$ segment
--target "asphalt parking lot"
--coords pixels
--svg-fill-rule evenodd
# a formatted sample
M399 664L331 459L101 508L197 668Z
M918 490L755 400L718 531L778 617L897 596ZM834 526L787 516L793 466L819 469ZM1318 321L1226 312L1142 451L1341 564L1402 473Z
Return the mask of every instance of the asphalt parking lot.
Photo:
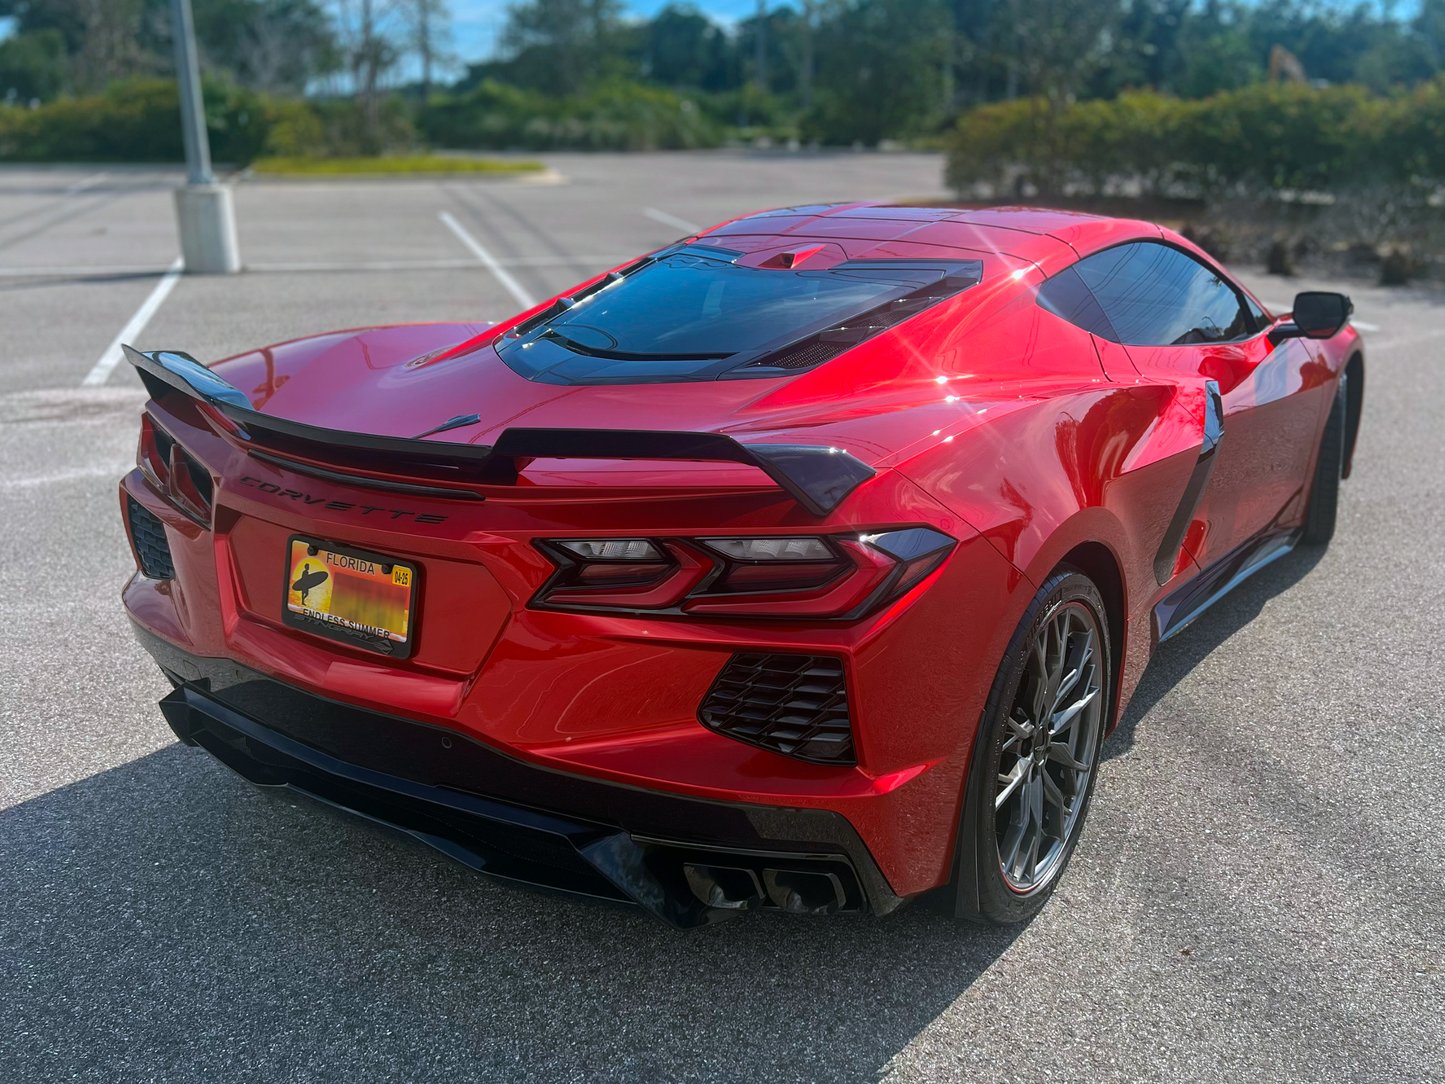
M111 343L156 294L178 252L169 194L176 172L93 168L0 170L0 728L0 1079L7 1081L518 1081L575 1082L1445 1081L1445 493L1445 292L1348 283L1367 342L1367 398L1354 475L1343 490L1340 530L1327 552L1301 550L1269 567L1160 650L1107 752L1090 821L1064 884L1037 920L1017 930L966 928L918 908L882 920L804 920L762 915L683 935L634 913L498 887L424 850L254 790L202 753L176 744L154 704L168 686L131 637L117 596L131 570L114 485L133 461L141 387L127 365L108 370ZM170 280L135 345L183 349L204 360L314 331L384 322L496 318L698 225L762 207L853 198L941 197L941 160L927 155L708 155L554 156L557 183L446 181L242 183L236 198L245 275ZM1310 286L1243 270L1268 303Z

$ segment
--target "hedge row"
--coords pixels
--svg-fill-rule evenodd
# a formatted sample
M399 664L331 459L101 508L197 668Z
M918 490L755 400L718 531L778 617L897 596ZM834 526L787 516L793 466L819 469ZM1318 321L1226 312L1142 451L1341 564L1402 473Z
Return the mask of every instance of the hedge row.
M1331 190L1362 181L1427 182L1445 180L1445 81L1444 77L1410 91L1384 97L1355 86L1258 85L1190 102L1150 92L1128 92L1115 99L1078 102L1052 112L1042 100L1025 100L982 106L961 117L949 140L948 181L962 193L978 182L1030 184L1043 193L1127 191L1132 187L1153 193L1206 196L1229 190Z
M205 100L212 155L217 162L243 166L261 156L354 155L415 148L418 134L436 147L614 150L685 149L720 145L723 129L692 101L668 91L622 82L602 86L582 97L555 98L488 81L462 97L436 100L415 111L397 96L384 100L377 128L368 131L355 104L347 100L316 103L280 100L226 86L206 86ZM183 158L177 94L173 81L134 80L116 84L100 95L59 99L35 109L0 104L0 161L178 161Z
M458 98L434 101L420 112L416 127L434 146L458 149L546 149L619 150L684 149L718 146L723 134L694 101L663 89L622 81L602 85L582 96L552 97L488 80Z
M184 159L176 85L169 80L134 80L116 84L101 95L58 99L34 109L0 104L0 161L81 161L176 162ZM217 162L246 164L264 151L274 131L308 108L297 103L282 102L235 88L207 86L205 103L212 155Z

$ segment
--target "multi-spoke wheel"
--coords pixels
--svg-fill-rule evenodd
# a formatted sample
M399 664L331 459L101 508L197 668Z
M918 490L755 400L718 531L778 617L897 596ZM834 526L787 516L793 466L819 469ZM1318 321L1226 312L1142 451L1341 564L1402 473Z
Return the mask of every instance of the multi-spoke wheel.
M966 800L956 892L958 914L1001 924L1026 920L1039 909L1062 873L1079 835L1091 796L1109 700L1111 673L1111 649L1102 600L1094 583L1078 571L1060 570L1040 589L1008 647L984 713Z
M1014 891L1027 892L1050 880L1060 865L1089 793L1102 716L1099 626L1092 613L1082 602L1071 601L1052 608L1026 656L1023 678L1004 723L1008 732L1001 746L994 804L998 859L1003 878Z

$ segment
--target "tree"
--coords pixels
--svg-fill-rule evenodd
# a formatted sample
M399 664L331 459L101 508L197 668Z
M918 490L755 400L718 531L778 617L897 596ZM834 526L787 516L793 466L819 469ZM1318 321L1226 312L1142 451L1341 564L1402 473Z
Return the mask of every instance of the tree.
M509 58L496 67L500 75L516 85L553 94L577 94L608 74L620 74L625 62L622 55L622 3L618 0L530 0L510 6L500 45Z
M403 29L397 0L334 0L336 25L340 47L352 82L353 92L361 111L362 123L361 144L365 153L377 153L381 148L381 83L384 76L400 59L402 50L399 40Z
M8 102L37 100L44 101L55 97L62 89L64 80L65 40L60 31L52 28L19 34L0 42L0 99Z
M1186 21L1178 36L1179 62L1176 74L1162 86L1187 98L1204 98L1219 92L1236 89L1264 78L1267 49L1258 54L1250 36L1246 12L1232 4L1227 5L1219 0L1208 1Z
M1043 114L1038 119L1044 136L1045 162L1038 181L1047 194L1057 194L1061 185L1060 171L1062 159L1059 146L1059 116L1076 98L1091 76L1105 63L1121 14L1120 6L1107 0L1008 0L1002 11L1009 22L1008 30L1012 40L1011 59L1013 67Z
M222 69L243 85L256 90L301 94L315 77L335 71L340 61L330 20L315 0L193 0L196 30L206 70Z
M871 144L935 127L945 110L943 68L950 58L951 16L945 0L836 0L825 9L816 34L817 75L815 80L816 106L804 121L807 134L826 143L861 142Z
M801 35L801 51L799 73L799 87L800 103L805 112L813 107L813 87L816 66L815 49L815 31L817 15L817 0L801 0L801 18L799 27Z
M770 10L760 2L757 15L738 24L736 35L736 50L740 60L744 60L750 76L749 80L759 92L788 94L795 92L802 84L802 61L807 33L804 27L804 15L789 7L776 7Z
M45 63L45 77L36 76L51 94L66 90L97 90L115 79L140 74L168 74L172 66L170 0L0 0L0 17L14 17L20 30L14 39L30 65ZM316 0L192 0L204 71L222 72L248 88L301 93L315 76L334 69L336 62L335 42L327 15ZM29 40L35 34L48 34L43 48Z
M157 19L146 20L149 7L153 16L159 14L146 0L63 0L59 3L26 5L31 9L54 10L57 22L70 27L79 26L81 37L70 66L69 82L82 91L100 90L115 79L159 70L166 66L161 54L145 46L156 43Z
M431 96L435 66L449 59L447 50L450 40L450 13L447 0L404 0L404 9L409 28L410 44L420 63L422 97L424 102Z
M641 28L639 67L643 76L666 86L721 90L730 87L734 69L732 44L723 30L691 5L669 4Z

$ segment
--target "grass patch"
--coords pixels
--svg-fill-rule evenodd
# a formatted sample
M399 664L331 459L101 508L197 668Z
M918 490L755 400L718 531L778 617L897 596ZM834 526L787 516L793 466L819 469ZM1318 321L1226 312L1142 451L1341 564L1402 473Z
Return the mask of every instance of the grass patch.
M540 162L528 160L504 160L445 155L343 157L271 157L257 159L253 164L254 172L261 175L292 176L462 174L473 173L496 174L528 173L541 171L544 167Z

